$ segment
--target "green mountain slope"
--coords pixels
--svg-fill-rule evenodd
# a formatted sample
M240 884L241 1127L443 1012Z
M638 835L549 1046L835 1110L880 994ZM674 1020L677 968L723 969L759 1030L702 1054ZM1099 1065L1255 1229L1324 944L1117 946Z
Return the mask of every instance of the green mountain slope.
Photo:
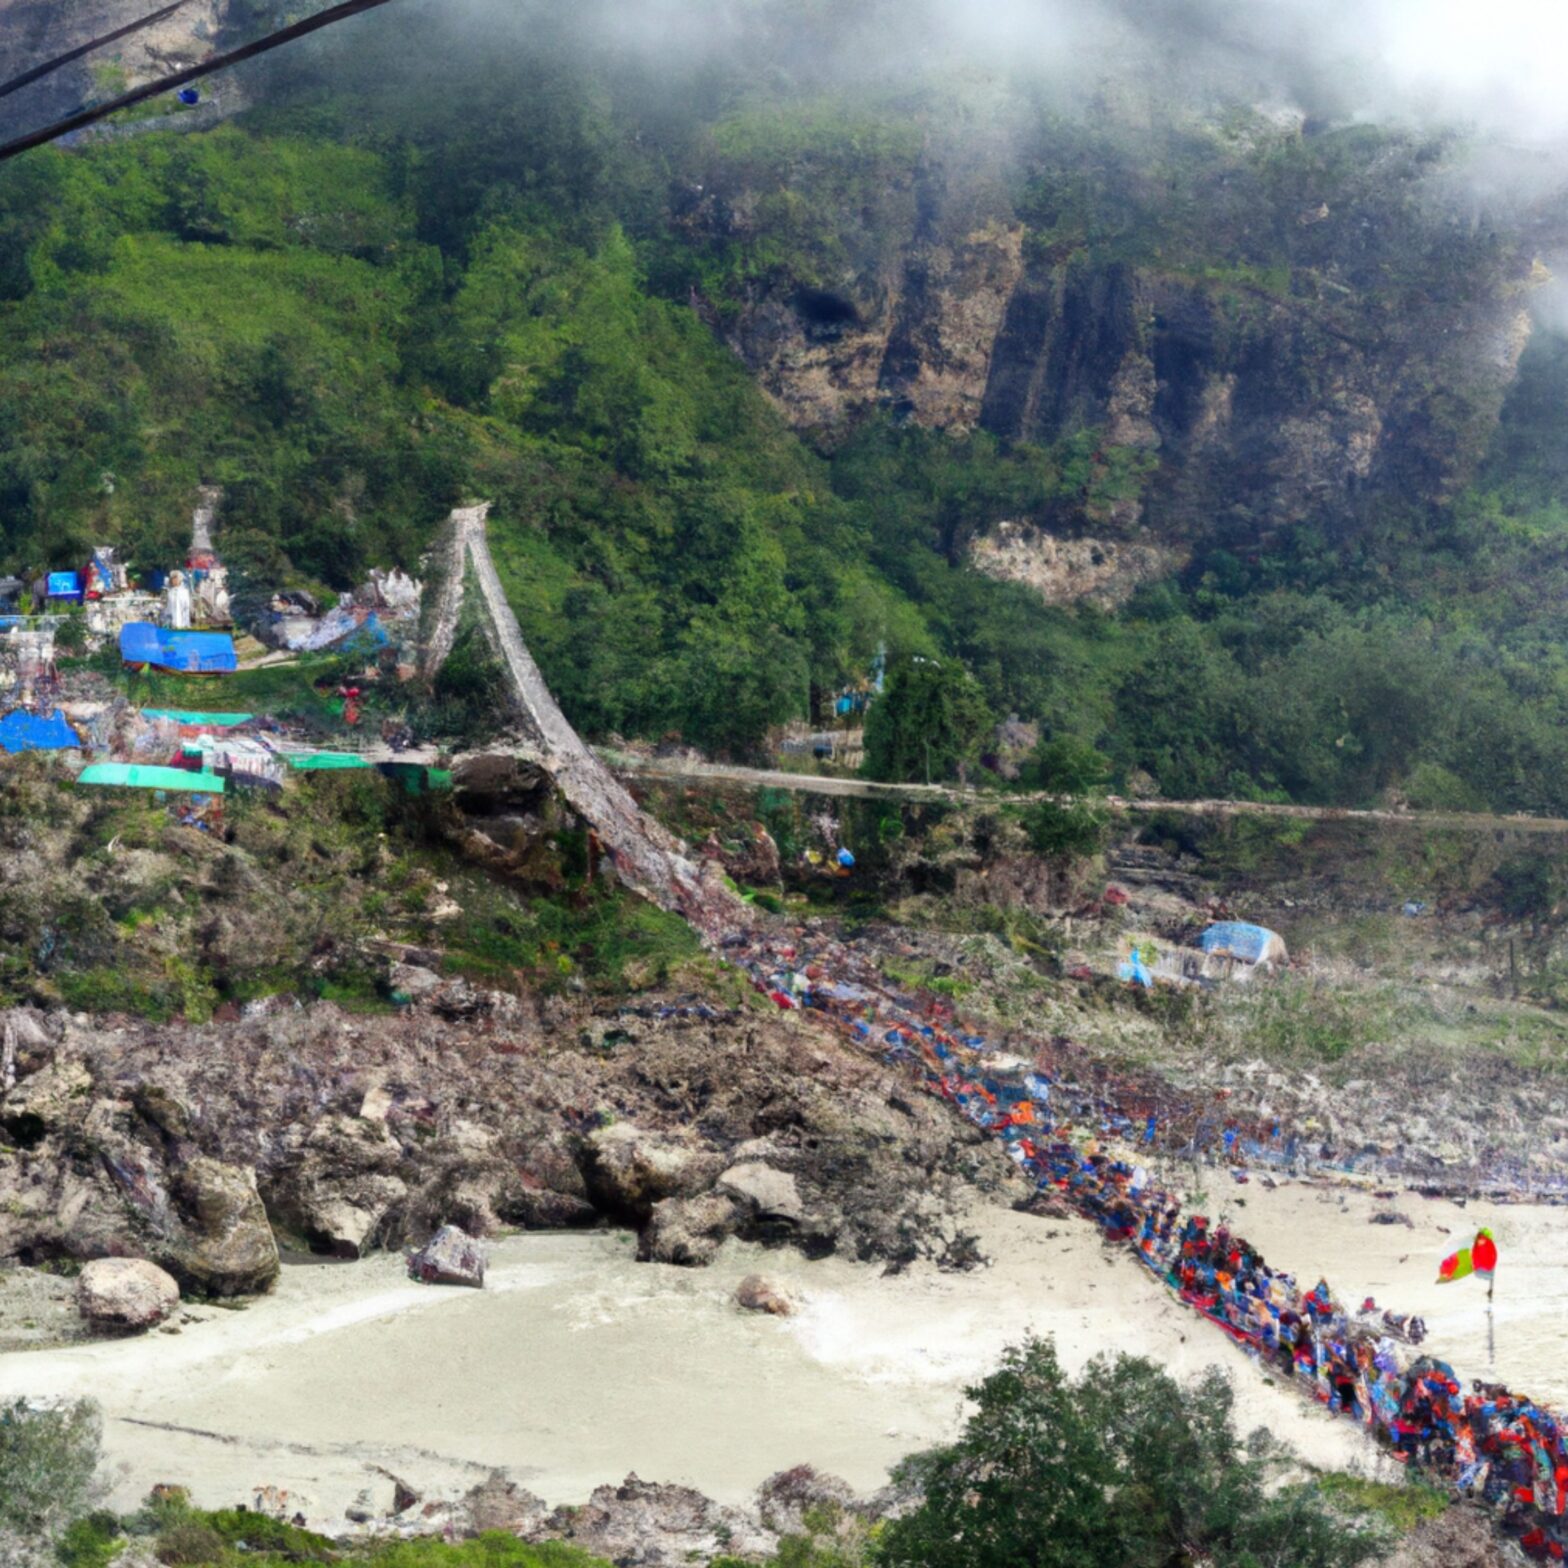
M757 68L790 7L759 6L722 47L649 55L609 37L601 9L556 24L537 6L456 39L438 7L409 5L256 72L249 115L201 136L132 135L34 155L0 172L0 565L65 565L103 537L150 564L178 552L197 483L226 486L224 552L256 576L347 587L371 563L413 564L447 508L470 495L493 498L496 553L541 663L571 717L590 733L680 734L737 755L865 671L877 649L962 660L992 709L1098 745L1122 780L1142 769L1168 793L1268 794L1357 804L1394 790L1420 803L1565 810L1557 581L1564 481L1540 454L1564 381L1556 340L1538 332L1522 362L1539 214L1466 210L1449 188L1464 148L1392 130L1301 127L1238 110L1127 115L1107 87L1091 115L1038 99L1024 80L940 72L846 85L833 74L833 38L852 7L792 28L820 45ZM970 553L1003 519L1089 546L1158 546L1165 573L1113 607L1057 602L974 570Z

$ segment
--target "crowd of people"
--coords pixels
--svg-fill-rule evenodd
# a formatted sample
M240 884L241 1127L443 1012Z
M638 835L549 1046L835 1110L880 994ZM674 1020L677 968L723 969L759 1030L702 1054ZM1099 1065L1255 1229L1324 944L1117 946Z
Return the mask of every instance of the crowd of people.
M977 1127L998 1139L1045 1203L1064 1205L1098 1225L1108 1241L1125 1245L1184 1304L1249 1353L1335 1413L1357 1422L1397 1460L1495 1510L1501 1525L1533 1558L1562 1561L1568 1538L1568 1421L1499 1385L1474 1380L1466 1388L1447 1363L1416 1351L1425 1333L1421 1320L1383 1311L1369 1298L1352 1311L1321 1278L1307 1289L1224 1224L1183 1210L1182 1200L1151 1172L1154 1154L1165 1143L1155 1102L1117 1103L1040 1060L1000 1057L981 1035L963 1032L943 999L891 993L865 971L843 979L834 964L797 946L765 946L744 956L753 982L779 1005L817 1010L858 1043L879 1046L889 1060L905 1064ZM1284 1135L1276 1125L1264 1128L1218 1127L1215 1153L1230 1161Z

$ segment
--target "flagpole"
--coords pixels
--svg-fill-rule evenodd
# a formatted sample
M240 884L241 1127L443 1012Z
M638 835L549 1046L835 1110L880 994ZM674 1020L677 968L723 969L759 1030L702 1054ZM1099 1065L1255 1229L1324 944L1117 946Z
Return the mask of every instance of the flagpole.
M1495 1287L1495 1263L1493 1270L1488 1277L1488 1306L1487 1310L1488 1332L1488 1361L1489 1369L1495 1372L1495 1344L1493 1306L1493 1295Z

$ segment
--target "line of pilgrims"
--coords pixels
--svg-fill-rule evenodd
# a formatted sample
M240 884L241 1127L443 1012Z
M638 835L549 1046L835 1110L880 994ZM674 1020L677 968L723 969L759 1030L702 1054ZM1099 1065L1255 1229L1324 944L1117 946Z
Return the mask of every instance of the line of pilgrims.
M935 998L893 996L876 984L836 981L797 946L757 950L742 956L755 984L777 1003L820 1011L860 1045L880 1045L886 1058L919 1071L925 1087L1001 1143L1042 1199L1063 1203L1098 1225L1109 1242L1123 1244L1180 1301L1264 1365L1276 1370L1332 1412L1357 1422L1394 1457L1496 1512L1501 1527L1535 1559L1562 1561L1568 1537L1568 1422L1528 1398L1477 1379L1465 1387L1449 1364L1425 1353L1406 1359L1425 1334L1422 1320L1379 1311L1370 1299L1353 1312L1335 1299L1325 1280L1303 1290L1293 1275L1269 1264L1242 1236L1198 1213L1183 1214L1179 1196L1159 1185L1143 1164L1104 1152L1096 1135L1075 1146L1072 1120L1053 1115L1052 1092L1068 1085L1039 1063L998 1062L982 1037L957 1031L950 1006ZM1129 1150L1152 1149L1161 1138L1155 1114L1100 1099L1092 1104L1098 1132L1117 1136ZM1222 1156L1236 1158L1236 1131L1222 1128Z

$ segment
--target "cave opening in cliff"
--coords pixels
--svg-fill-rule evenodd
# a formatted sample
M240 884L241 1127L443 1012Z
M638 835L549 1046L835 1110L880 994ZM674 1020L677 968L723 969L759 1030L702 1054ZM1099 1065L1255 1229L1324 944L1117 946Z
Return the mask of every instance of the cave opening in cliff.
M833 291L804 287L797 291L794 300L795 309L807 324L818 327L839 328L859 324L860 313L853 303Z

